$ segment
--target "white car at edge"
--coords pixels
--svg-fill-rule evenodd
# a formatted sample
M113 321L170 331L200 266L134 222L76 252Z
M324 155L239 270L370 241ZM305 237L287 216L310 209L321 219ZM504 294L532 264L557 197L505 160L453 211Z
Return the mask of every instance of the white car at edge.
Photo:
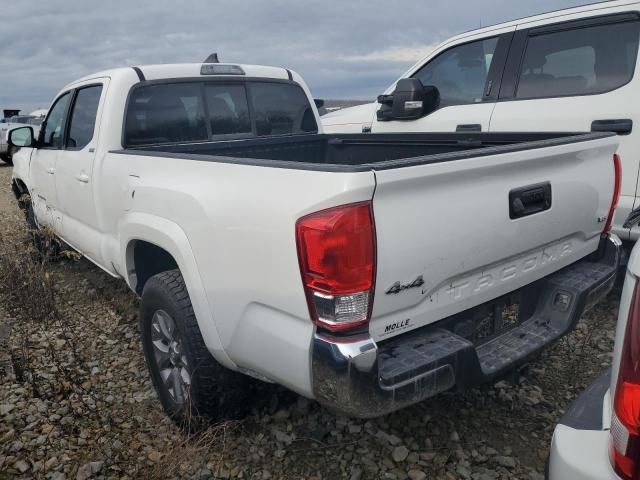
M612 367L605 372L575 400L555 428L550 453L547 476L548 480L631 480L640 478L640 260L640 245L636 244L632 251L627 267L618 316ZM628 221L624 224L637 223L639 211L635 210L636 220Z

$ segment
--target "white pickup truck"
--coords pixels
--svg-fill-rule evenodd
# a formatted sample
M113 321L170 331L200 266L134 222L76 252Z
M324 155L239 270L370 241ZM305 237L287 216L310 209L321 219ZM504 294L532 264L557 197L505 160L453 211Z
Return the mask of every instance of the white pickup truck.
M36 140L30 126L12 131L9 141L16 149L13 185L33 227L48 226L65 242L113 276L120 277L141 297L140 325L147 365L165 410L180 423L190 411L221 418L244 406L248 377L277 383L348 415L366 417L384 414L450 389L466 387L504 375L573 328L583 311L609 289L615 279L620 242L609 232L619 190L618 137L610 133L562 134L513 133L323 134L314 102L300 75L283 68L222 64L187 64L120 68L91 75L66 86L56 98Z
M424 109L414 108L410 115L397 116L390 107L395 90L404 90L396 81L378 98L382 101L340 110L322 116L324 133L347 133L367 131L374 133L409 132L496 131L531 132L614 131L620 135L618 152L622 160L623 174L619 203L612 231L625 241L640 239L640 225L624 229L623 222L632 210L640 206L640 129L640 105L636 100L640 91L640 70L637 66L640 40L640 2L636 0L615 0L595 3L519 19L466 32L446 40L402 75L401 80L411 79L439 91L439 102Z

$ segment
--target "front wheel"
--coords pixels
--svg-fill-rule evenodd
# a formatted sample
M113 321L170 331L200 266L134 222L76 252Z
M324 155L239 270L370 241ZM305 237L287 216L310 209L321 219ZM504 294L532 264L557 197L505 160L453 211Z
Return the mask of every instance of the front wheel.
M30 238L33 245L43 261L55 261L60 258L61 246L52 230L48 228L41 228L38 224L31 199L29 195L24 195L18 199L20 207L24 212Z
M165 412L180 426L188 429L197 428L203 424L205 419L220 420L236 417L245 413L247 403L248 377L224 368L216 362L207 349L199 329L182 275L177 269L154 275L145 284L142 295L139 319L145 358L154 386Z
M11 166L13 165L13 161L11 156L7 153L5 154L0 154L0 160L1 160L5 163Z

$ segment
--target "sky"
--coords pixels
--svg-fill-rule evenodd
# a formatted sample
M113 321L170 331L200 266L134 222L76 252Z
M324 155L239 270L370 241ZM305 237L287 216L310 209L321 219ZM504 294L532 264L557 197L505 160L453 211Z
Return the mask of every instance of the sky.
M113 67L162 63L200 62L213 52L218 52L221 61L283 66L295 70L304 77L316 98L335 99L373 99L408 68L448 37L464 31L538 13L589 3L589 0L392 0L333 0L329 1L285 0L237 0L224 2L211 0L57 0L52 2L3 0L0 16L0 108L21 108L26 111L48 106L57 92L67 83L87 74Z

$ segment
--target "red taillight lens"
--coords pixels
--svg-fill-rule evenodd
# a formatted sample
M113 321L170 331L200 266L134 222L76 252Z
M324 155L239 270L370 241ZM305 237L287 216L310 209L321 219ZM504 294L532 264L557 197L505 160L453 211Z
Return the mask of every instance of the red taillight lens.
M612 223L616 208L618 204L620 193L621 187L622 173L621 160L618 154L613 154L614 174L614 189L612 201L610 207L608 216L602 233L609 233L612 227Z
M368 322L372 305L376 255L375 248L375 233L371 201L332 208L301 217L296 224L296 237L301 274L307 297L310 313L314 322L330 331L342 331L354 329Z
M630 306L623 344L614 401L614 408L611 429L610 428L611 440L610 457L615 470L623 479L640 479L640 404L640 283L636 283Z

